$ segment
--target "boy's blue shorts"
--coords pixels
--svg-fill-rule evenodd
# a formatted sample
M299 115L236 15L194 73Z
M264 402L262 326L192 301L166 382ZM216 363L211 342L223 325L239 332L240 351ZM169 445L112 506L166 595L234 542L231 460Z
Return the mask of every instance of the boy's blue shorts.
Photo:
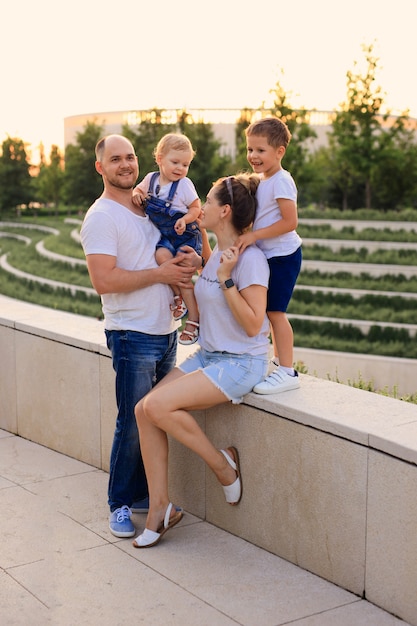
M301 269L302 257L301 245L294 253L286 256L278 256L267 259L270 270L269 286L267 296L267 311L286 312L294 290L295 284Z

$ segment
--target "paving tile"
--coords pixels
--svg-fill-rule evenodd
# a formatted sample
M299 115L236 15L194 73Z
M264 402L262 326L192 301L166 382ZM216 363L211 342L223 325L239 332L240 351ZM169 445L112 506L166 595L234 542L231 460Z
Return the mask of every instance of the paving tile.
M27 589L18 582L13 579L12 575L0 570L0 621L3 626L44 626L49 623L50 613L47 607L41 602Z
M180 584L206 603L214 606L240 624L247 626L259 625L266 626L276 626L312 614L357 601L356 596L265 551L207 523L185 525L181 523L168 532L159 545L153 548L142 550L131 547L126 542L119 545L122 549L176 583Z
M86 472L91 470L91 466L34 443L23 438L14 436L0 438L0 475L5 478L22 485L37 481L54 478L60 476Z
M292 622L292 626L412 626L366 601L360 600L354 603L314 615L309 616L303 619Z
M117 539L110 532L108 528L109 508L107 502L107 494L108 474L100 470L91 467L88 472L60 477L46 481L31 483L25 487L33 493L40 496L53 508L110 541Z
M134 549L131 539L117 539L108 530L107 473L90 466L0 430L0 626L118 626L127 623L142 623L148 626L230 626L279 626L290 623L300 626L410 626L359 597L272 554L188 513L176 527L169 531L157 547L146 550ZM135 514L131 517L139 532L143 529L147 516Z
M143 623L147 626L173 625L228 626L236 623L188 591L183 585L173 582L137 561L114 545L107 544L98 548L68 553L57 553L38 563L31 563L13 570L15 577L24 587L28 587L37 599L48 607L54 624L61 626L91 626L95 625L108 626Z
M104 540L100 536L86 528L64 514L56 511L47 500L32 494L22 487L18 486L12 488L0 490L0 567L5 569L32 562L44 560L49 554L82 550L104 544Z

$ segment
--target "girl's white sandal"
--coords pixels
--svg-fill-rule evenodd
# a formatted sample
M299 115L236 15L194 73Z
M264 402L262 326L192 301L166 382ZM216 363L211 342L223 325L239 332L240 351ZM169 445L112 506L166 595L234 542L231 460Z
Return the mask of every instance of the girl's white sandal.
M181 320L188 312L187 306L186 306L184 301L180 295L176 295L178 296L174 296L174 304L170 306L173 316L174 320Z
M178 342L183 345L191 345L195 343L198 339L199 335L199 323L191 320L187 320L186 325L188 324L195 327L191 332L185 329L181 331L178 339ZM189 339L181 339L182 334L188 335Z

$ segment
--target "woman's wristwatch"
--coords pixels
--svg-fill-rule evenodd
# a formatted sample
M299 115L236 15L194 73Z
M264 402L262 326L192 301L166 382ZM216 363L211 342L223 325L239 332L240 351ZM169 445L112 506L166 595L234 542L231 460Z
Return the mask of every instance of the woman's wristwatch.
M231 287L235 286L235 284L232 278L230 278L221 283L220 282L220 287L222 290L226 290L231 288Z

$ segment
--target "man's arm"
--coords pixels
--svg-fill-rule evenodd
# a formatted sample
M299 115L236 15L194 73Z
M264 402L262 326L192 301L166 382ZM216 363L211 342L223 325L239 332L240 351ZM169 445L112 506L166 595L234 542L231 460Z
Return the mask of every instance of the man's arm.
M172 259L155 268L140 270L127 270L117 267L115 256L100 254L90 254L86 256L88 270L92 284L97 293L101 295L108 293L125 293L144 288L157 283L170 284L181 286L188 284L195 270L193 267L179 265L186 255L179 255Z

